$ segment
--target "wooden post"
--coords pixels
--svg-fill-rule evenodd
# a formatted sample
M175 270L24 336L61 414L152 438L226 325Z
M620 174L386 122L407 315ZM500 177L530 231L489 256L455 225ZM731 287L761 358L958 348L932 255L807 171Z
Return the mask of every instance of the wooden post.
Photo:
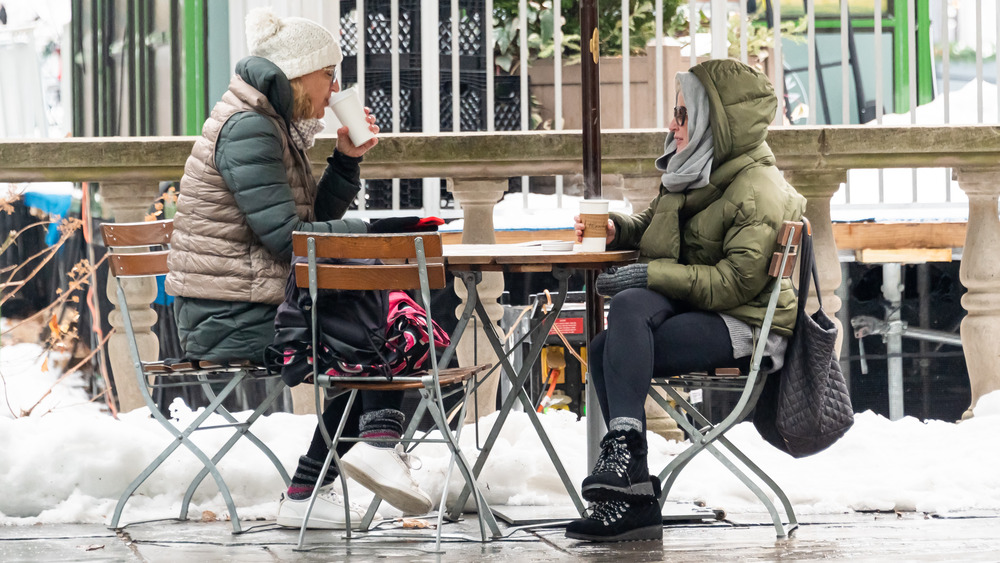
M585 198L602 198L601 173L601 152L600 95L598 9L597 0L582 0L580 7L581 42L582 135L583 143L582 151ZM592 339L604 329L604 310L603 299L596 291L595 284L597 273L587 269L585 276L586 305L585 316L586 320L585 337L588 348ZM598 442L606 430L594 386L588 384L586 390L586 406L588 437L587 467L593 467L599 452Z

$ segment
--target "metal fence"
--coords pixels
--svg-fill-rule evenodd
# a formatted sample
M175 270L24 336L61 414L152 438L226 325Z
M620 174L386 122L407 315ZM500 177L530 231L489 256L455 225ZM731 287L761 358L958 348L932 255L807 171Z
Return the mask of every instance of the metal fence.
M664 0L654 0L655 32L645 52L652 62L623 48L618 75L602 69L602 82L616 83L620 128L668 126L673 92L672 72L686 69L707 57L732 57L767 68L781 104L775 125L996 123L999 101L995 85L1000 63L995 54L1000 18L995 2L980 0L721 0L681 2L678 12L687 16L686 36L673 38L663 30L674 15L664 13ZM548 127L558 130L574 119L563 110L571 100L565 99L563 49L554 48L550 60L535 59L527 33L518 33L510 49L520 62L517 74L497 73L495 24L493 0L347 0L319 3L291 0L269 3L279 14L308 16L341 33L346 84L355 83L387 132L529 130L539 87L531 79L535 65L551 65L554 95L543 110L552 117ZM950 170L855 170L833 201L834 218L962 219L968 202L961 190L953 189ZM440 179L402 180L368 180L359 213L374 217L404 209L456 217ZM230 46L233 61L245 54L242 21L246 11L264 3L254 0L230 1ZM519 30L527 30L529 16L547 8L556 23L567 19L559 3L518 1L516 14ZM635 88L637 69L652 65L651 96L638 97ZM631 1L621 0L622 44L631 44ZM534 183L525 176L511 184L528 198ZM553 26L552 44L563 45L563 26ZM564 194L563 177L557 177L554 189L557 198ZM651 114L653 122L636 123L636 112ZM950 56L956 46L964 49L959 61ZM954 75L970 83L956 90Z

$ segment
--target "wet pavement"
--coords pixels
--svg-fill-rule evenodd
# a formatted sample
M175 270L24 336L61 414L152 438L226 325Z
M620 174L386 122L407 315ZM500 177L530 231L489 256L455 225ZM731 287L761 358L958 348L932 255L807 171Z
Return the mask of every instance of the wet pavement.
M171 562L233 561L248 562L311 561L564 561L573 560L631 562L662 561L898 561L1000 561L1000 512L960 513L943 517L912 512L906 513L862 513L806 515L792 538L778 541L766 514L729 515L725 520L666 525L662 542L594 544L565 539L562 528L520 528L501 525L505 538L484 544L474 541L444 540L441 553L434 553L433 530L405 530L417 536L407 540L382 537L378 535L403 532L386 523L376 533L346 541L342 532L310 531L307 537L309 551L296 551L297 531L278 528L270 522L246 522L244 534L234 535L228 522L164 521L132 524L117 532L98 525L49 525L0 527L0 562L9 563L28 561L126 561ZM445 525L444 534L478 539L478 525L474 515L468 515L463 522Z

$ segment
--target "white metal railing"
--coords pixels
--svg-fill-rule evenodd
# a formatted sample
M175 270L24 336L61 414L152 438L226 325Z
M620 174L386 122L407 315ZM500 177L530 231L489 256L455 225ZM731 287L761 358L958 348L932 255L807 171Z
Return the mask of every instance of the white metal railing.
M938 123L993 123L1000 112L1000 99L985 73L987 57L996 52L996 39L1000 32L1000 12L992 0L927 0L932 16L930 38L933 69L940 68L940 80L935 79L938 113L929 119L917 105L917 85L916 0L896 0L895 24L898 30L901 7L906 9L907 59L902 66L910 77L904 97L909 109L907 124L920 123L932 118ZM899 218L924 208L946 211L949 218L960 218L968 202L961 190L953 189L950 168L932 172L900 171L852 171L845 187L833 198L834 217L854 218L876 215ZM461 130L460 56L462 32L469 26L479 26L484 37L486 69L494 68L493 0L485 0L478 22L462 9L458 0L420 0L422 89L420 93L423 133L438 133L440 105L439 42L439 8L447 6L451 37L450 54L452 131ZM679 8L688 12L687 62L693 66L704 53L717 57L728 52L727 25L738 25L739 59L750 62L748 39L750 28L745 1L687 0ZM817 48L819 40L830 46L830 35L818 33L816 0L807 1L804 8L805 28L806 83L801 86L798 76L786 76L783 64L773 64L771 72L781 109L785 105L786 79L807 104L805 124L816 125L820 119L817 52L825 59L831 50ZM866 68L861 82L869 90L874 83L874 124L901 124L899 115L888 119L883 108L895 106L895 98L887 99L885 82L892 79L893 68L886 68L884 58L888 53L883 37L886 17L881 1L873 1L871 32L863 33L867 45L871 33L873 68ZM318 3L287 1L273 3L278 14L308 16L339 32L342 21L350 21L355 30L353 50L364 53L366 26L365 1L359 0L343 20L340 1ZM663 23L673 15L663 13L663 0L654 0L655 19L653 96L656 128L667 127L672 100L665 100L672 83L665 54ZM830 107L826 120L849 124L862 109L852 106L854 75L849 64L851 53L847 29L851 22L848 1L839 1L840 108ZM623 128L634 127L632 85L636 57L630 53L629 0L621 0L623 45L621 75ZM970 45L975 51L975 117L971 117L970 91L955 92L950 74L957 68L949 53L953 41ZM381 124L386 131L400 131L400 0L391 0L392 124ZM516 52L520 62L520 130L530 129L531 99L528 77L532 67L526 33L519 33ZM231 56L234 61L246 53L241 21L247 10L261 3L254 0L231 0ZM553 64L553 129L562 130L565 124L561 49L555 49ZM424 213L459 215L439 208L440 179L424 179ZM485 73L486 131L495 131L495 84L493 72ZM772 28L772 61L783 61L783 51L792 45L777 24ZM358 214L371 217L396 212L400 207L400 184L397 178L392 183L392 210L365 210ZM703 10L712 20L712 40L698 33L698 13ZM517 14L521 31L528 27L528 0L519 0ZM358 89L364 93L364 56L358 56ZM531 179L522 176L522 202L527 205ZM774 21L781 21L782 1L771 1ZM555 22L564 17L559 1L551 3ZM562 45L562 26L555 25L553 43ZM556 179L557 199L564 194L563 176ZM1000 76L1000 57L995 57L995 72ZM784 121L783 109L776 116L776 125ZM802 5L786 1L785 7Z

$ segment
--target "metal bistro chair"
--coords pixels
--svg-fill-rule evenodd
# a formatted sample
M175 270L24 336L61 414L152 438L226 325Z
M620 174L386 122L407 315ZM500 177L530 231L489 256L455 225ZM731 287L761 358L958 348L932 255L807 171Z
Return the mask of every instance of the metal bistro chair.
M282 393L286 387L277 375L269 374L265 368L243 361L229 364L192 360L172 362L158 361L141 361L123 284L128 280L167 274L167 255L173 228L172 220L149 222L127 223L106 223L102 225L103 239L110 252L110 268L117 281L117 296L139 389L153 417L175 438L128 486L118 501L111 523L111 528L118 528L124 506L135 490L182 444L201 461L203 468L192 480L183 499L179 519L186 520L191 500L197 487L211 473L228 507L234 533L242 532L237 512L228 487L216 466L241 437L247 438L265 454L281 476L287 486L291 482L288 474L274 453L250 431L250 427ZM210 403L185 429L178 429L162 413L152 393L155 388L201 386ZM244 422L239 422L222 404L242 382L266 377L274 379L276 384L257 408ZM211 458L190 439L194 431L227 427L235 429L233 435ZM213 413L226 419L227 424L203 425ZM223 385L221 390L214 389L213 385Z
M759 373L765 345L771 326L783 280L790 279L796 263L798 247L803 235L809 236L809 223L804 217L801 222L785 221L777 238L777 248L770 261L769 275L774 278L773 285L764 320L751 357L749 372L743 373L737 368L719 368L707 373L694 373L678 376L653 378L652 386L664 389L674 405L651 387L650 394L689 435L692 445L672 460L658 475L663 483L661 504L665 501L671 487L679 474L698 453L706 449L717 458L757 496L769 511L779 539L790 535L798 526L791 504L784 492L770 476L754 463L723 435L733 426L744 419L753 409L761 393L766 377ZM735 407L723 421L715 426L686 399L677 389L702 389L738 392L740 397ZM775 505L765 491L716 446L716 442L761 480L780 501L788 518L787 529L783 524ZM685 417L684 413L688 414L694 422Z
M331 376L318 373L317 344L317 306L311 308L313 374L319 427L330 448L318 481L323 482L332 461L340 471L345 506L346 538L352 538L348 491L336 445L342 441L361 441L361 438L343 437L342 433L358 391L418 389L422 398L400 442L407 443L433 442L446 444L452 454L439 506L435 549L440 550L443 520L451 472L456 462L467 484L474 492L482 542L501 535L495 519L475 479L471 466L458 445L468 397L476 383L476 375L488 370L489 364L463 368L439 369L433 336L429 338L430 369L392 378ZM348 290L406 290L419 289L426 308L426 324L431 328L430 290L446 287L441 235L436 233L351 235L295 232L293 236L293 251L296 256L307 256L308 262L295 264L296 284L302 288L308 288L312 303L317 303L319 289ZM322 417L321 390L324 386L336 393L350 392L344 415L333 437L328 436ZM459 393L464 395L456 406L458 425L453 433L449 426L449 413L444 404L444 398ZM447 365L468 319L467 314L457 327L450 346L442 356L441 363ZM298 549L302 550L308 522L319 488L315 488L299 536ZM367 531L381 500L375 497L359 527ZM377 259L374 264L317 263L317 259ZM415 436L419 423L426 413L433 419L433 427L419 437ZM442 438L428 438L429 432L435 428L441 432ZM476 305L471 298L465 306L470 310ZM414 535L406 534L399 537L413 541ZM379 533L379 540L392 536Z

